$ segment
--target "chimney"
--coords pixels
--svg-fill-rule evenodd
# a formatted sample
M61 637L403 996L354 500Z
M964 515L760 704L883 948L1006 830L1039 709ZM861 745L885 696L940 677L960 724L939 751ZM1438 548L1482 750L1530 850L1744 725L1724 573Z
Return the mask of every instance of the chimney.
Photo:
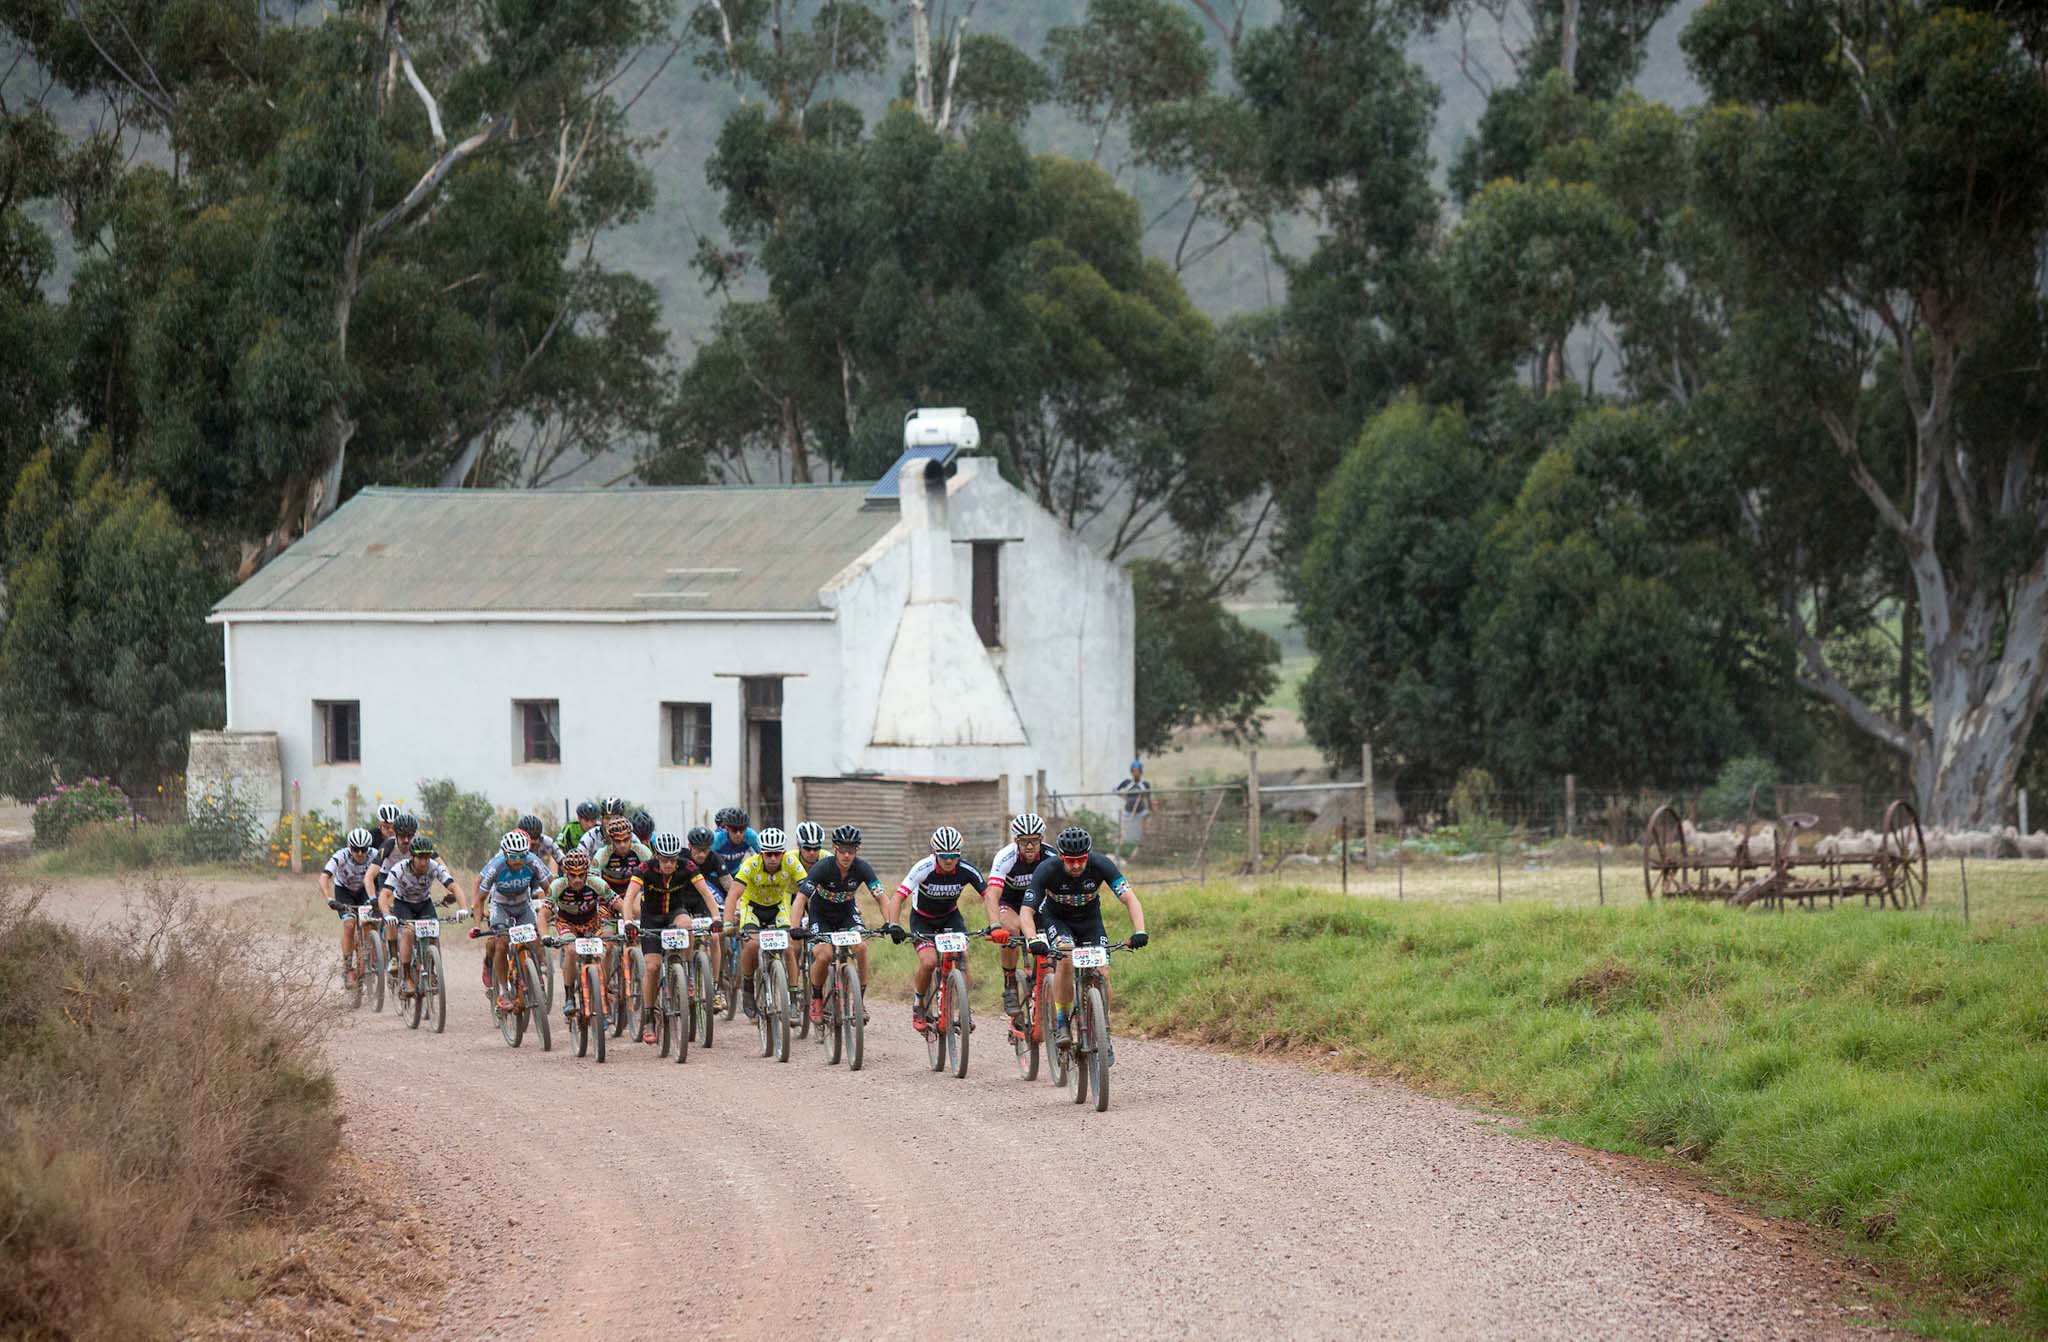
M955 581L948 511L947 477L942 463L935 461L917 461L906 464L900 490L902 516L910 535L911 590L909 600L914 603L956 601Z

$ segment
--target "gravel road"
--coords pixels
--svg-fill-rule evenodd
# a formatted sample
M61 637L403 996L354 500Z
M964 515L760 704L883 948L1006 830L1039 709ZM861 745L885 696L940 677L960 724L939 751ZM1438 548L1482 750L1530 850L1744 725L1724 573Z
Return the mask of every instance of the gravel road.
M623 1040L603 1066L564 1049L508 1048L489 1020L472 943L450 941L447 1034L411 1033L386 1014L355 1013L335 1032L330 1050L348 1102L351 1142L421 1153L412 1182L428 1216L449 1235L449 1292L435 1336L454 1338L658 1337L686 1328L720 1338L814 1335L833 1337L1258 1337L1771 1339L1885 1336L1854 1272L1814 1249L1814 1239L1614 1157L1520 1136L1480 1112L1380 1082L1134 1039L1120 1043L1110 1112L1081 1111L1047 1083L1018 1081L997 1022L981 1023L968 1079L932 1075L900 1001L875 1001L863 1072L827 1066L814 1042L796 1040L787 1065L757 1057L743 1017L681 1067ZM486 1168L516 1155L527 1175L518 1182Z

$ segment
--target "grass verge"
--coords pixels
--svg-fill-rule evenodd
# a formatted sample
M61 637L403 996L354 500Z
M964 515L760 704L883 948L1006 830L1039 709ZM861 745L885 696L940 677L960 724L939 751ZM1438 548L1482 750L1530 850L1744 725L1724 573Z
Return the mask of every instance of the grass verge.
M1758 1200L1770 1211L1838 1229L1854 1250L1893 1259L1981 1312L1986 1306L2031 1330L2048 1330L2048 926L1974 930L1940 918L1850 910L1776 917L1693 904L1601 909L1444 907L1348 899L1302 888L1209 888L1154 897L1148 919L1159 940L1118 966L1118 1015L1129 1027L1252 1051L1311 1050L1494 1103L1530 1118L1538 1130L1599 1148L1690 1159L1723 1189Z
M198 918L176 883L148 878L124 926L84 934L37 915L33 900L0 885L0 1246L0 1335L11 1337L153 1337L182 1330L181 1300L203 1312L215 1303L222 1247L301 1207L324 1186L339 1128L335 1089L317 1050L322 1011L310 980L287 963L264 964L216 924Z

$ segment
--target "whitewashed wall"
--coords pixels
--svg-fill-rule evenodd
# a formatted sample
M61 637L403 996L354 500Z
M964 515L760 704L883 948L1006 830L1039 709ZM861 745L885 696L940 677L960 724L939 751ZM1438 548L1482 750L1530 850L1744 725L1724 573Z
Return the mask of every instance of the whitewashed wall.
M354 783L365 797L416 799L418 779L444 776L503 805L560 812L562 803L613 792L649 802L663 827L694 821L740 796L741 675L786 675L782 721L786 798L795 775L838 771L831 752L841 711L836 678L814 673L837 660L837 638L828 620L670 621L635 623L348 623L236 622L229 637L228 728L277 731L285 780L301 779L306 804L324 806ZM667 767L662 702L707 702L713 706L712 763L707 767ZM557 699L561 704L562 764L518 764L514 699ZM331 699L361 702L361 764L316 764L322 741L313 703Z

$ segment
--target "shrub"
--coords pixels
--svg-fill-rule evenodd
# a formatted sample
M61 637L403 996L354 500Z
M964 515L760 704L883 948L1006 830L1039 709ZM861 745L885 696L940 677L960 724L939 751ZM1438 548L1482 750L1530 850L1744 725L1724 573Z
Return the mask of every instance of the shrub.
M256 807L238 788L231 786L219 794L209 793L188 802L186 824L182 827L183 855L187 860L199 862L241 863L254 857L259 846L261 833Z
M1772 791L1778 780L1777 768L1771 760L1756 756L1740 756L1727 761L1720 770L1714 783L1701 797L1700 810L1705 818L1722 821L1738 821L1747 818L1753 790L1764 815L1774 810Z
M152 877L124 926L83 933L38 916L31 901L0 885L0 1071L9 1081L0 1099L0 1223L8 1227L7 1271L0 1274L0 1337L138 1337L167 1335L178 1329L177 1311L165 1307L195 1262L254 1217L299 1206L325 1183L338 1131L337 1091L320 1057L317 977L289 960L258 966L251 946L197 910L176 884Z
M310 808L299 815L303 861L309 870L318 870L341 844L346 833L341 822L328 816L318 808ZM265 846L268 862L277 869L289 869L291 857L291 813L283 814L272 830Z
M488 799L476 793L462 791L451 779L419 780L423 827L432 833L449 865L479 869L497 849L501 837L517 821L517 813L494 808Z
M78 827L96 821L107 821L128 816L130 808L126 795L111 781L100 778L88 778L77 784L60 785L53 793L36 799L32 822L35 844L39 847L63 846Z

